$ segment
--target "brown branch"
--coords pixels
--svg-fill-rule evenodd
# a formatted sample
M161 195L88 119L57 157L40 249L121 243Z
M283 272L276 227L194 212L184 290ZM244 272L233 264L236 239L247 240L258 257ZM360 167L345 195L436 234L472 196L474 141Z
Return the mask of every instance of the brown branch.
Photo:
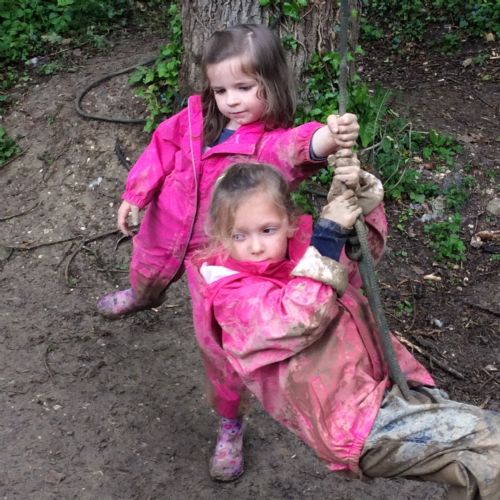
M499 312L489 308L488 307L473 303L466 300L461 300L461 302L471 307L476 308L484 312L486 312L496 316L500 316Z
M7 248L22 251L27 251L37 249L42 247L54 245L64 243L81 239L83 245L106 237L115 234L119 232L118 228L87 238L83 239L82 235L73 237L66 238L58 240L51 242L43 242L35 245L29 246L17 245L19 246L7 245L1 245Z
M26 214L32 211L36 208L37 208L40 203L41 202L37 202L37 203L28 209L22 212L8 216L7 216L0 218L0 222L1 222L15 218Z
M66 258L70 253L73 247L73 243L70 243L66 248L63 253L63 255L55 267L55 270L57 270L62 264Z
M3 245L7 248L9 248L13 250L26 251L32 250L47 246L50 246L76 240L80 238L79 236L74 236L76 237L72 237L54 241L52 242L45 242L35 245L31 246L21 245L16 246L10 245Z
M455 369L451 367L423 349L416 345L411 342L407 339L400 333L395 331L396 334L401 343L413 349L428 359L432 363L436 364L440 368L458 379L465 380L465 376L461 373Z
M49 365L48 359L49 351L51 345L49 344L46 349L44 355L44 364L47 372L52 382L55 382L55 379L52 371Z
M116 241L114 249L115 251L116 252L120 244L125 240L130 238L132 236L127 235L123 235Z
M69 270L71 263L76 256L82 249L84 245L82 244L81 244L72 252L66 264L64 274L66 282L68 287L73 288L73 287L70 282L70 277Z

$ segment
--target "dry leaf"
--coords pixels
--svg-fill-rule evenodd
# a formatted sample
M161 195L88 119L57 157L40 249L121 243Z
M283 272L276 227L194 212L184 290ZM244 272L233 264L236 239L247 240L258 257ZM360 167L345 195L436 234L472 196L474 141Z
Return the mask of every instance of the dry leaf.
M432 281L441 281L442 279L441 277L437 276L433 273L423 276L424 281L425 280Z

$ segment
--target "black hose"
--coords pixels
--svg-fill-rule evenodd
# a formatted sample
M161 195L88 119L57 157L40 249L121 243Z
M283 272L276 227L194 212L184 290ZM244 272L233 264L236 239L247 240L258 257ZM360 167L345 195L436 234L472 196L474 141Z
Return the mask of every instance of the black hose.
M84 118L110 122L132 124L142 124L146 123L146 119L139 119L119 117L109 117L88 113L82 110L81 103L84 97L91 89L96 87L103 82L120 75L131 71L140 66L146 66L155 62L158 57L155 57L148 60L126 68L113 73L109 73L87 85L77 96L75 100L75 108L78 114Z

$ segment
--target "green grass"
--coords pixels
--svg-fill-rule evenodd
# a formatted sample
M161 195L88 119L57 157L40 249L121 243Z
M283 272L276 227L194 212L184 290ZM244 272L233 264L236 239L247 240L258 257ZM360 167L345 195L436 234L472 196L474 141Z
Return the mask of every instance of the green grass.
M20 153L21 150L14 140L10 137L2 126L0 126L0 168L2 168L9 159Z

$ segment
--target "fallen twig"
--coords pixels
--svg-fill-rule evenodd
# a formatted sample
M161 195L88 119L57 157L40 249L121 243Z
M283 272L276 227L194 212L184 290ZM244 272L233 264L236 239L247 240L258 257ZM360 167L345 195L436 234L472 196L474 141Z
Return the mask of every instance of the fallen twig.
M455 369L449 366L428 352L416 345L411 342L407 339L399 332L395 331L396 334L401 343L415 350L443 370L449 373L458 379L465 380L465 376L461 373Z
M491 374L485 370L483 369L489 376L486 380L482 382L480 386L478 387L477 392L480 392L486 384L488 384L493 381L494 382L495 382L498 384L500 384L500 383L496 378L496 377L495 373Z
M32 250L43 247L48 246L64 243L81 239L83 245L106 237L115 234L120 230L115 229L110 231L86 238L84 239L82 235L73 237L66 238L50 242L45 242L30 246L26 245L1 245L7 248L22 251L27 251Z
M499 312L489 308L488 307L473 303L466 300L461 300L461 302L471 307L476 308L485 312L492 314L496 316L500 316Z
M125 167L128 172L131 168L131 164L130 160L128 160L118 139L117 138L115 142L115 146L114 150L117 157L121 164Z
M70 282L70 277L69 270L71 263L78 253L82 250L83 246L84 245L79 245L71 254L66 264L64 274L66 282L68 286L68 287L72 288L73 286Z
M132 236L127 235L123 235L116 241L114 249L115 251L117 250L119 245L125 240L129 239Z
M41 202L37 202L37 203L28 209L19 213L8 216L7 216L0 218L0 222L1 222L15 218L26 214L32 211L36 208L37 208L40 203Z
M58 244L65 243L70 241L74 241L80 238L80 236L75 236L77 237L72 237L54 241L52 242L48 242L42 243L35 245L30 246L24 245L20 245L16 246L12 245L3 245L7 248L9 248L13 250L26 251L37 249L42 247L55 245Z
M70 253L73 247L73 243L71 242L66 248L63 253L63 256L62 256L57 264L54 269L57 270L62 264L66 258Z
M50 344L49 344L46 349L44 355L44 364L47 372L52 382L55 382L55 379L52 371L49 365L48 358L49 350L51 346Z

